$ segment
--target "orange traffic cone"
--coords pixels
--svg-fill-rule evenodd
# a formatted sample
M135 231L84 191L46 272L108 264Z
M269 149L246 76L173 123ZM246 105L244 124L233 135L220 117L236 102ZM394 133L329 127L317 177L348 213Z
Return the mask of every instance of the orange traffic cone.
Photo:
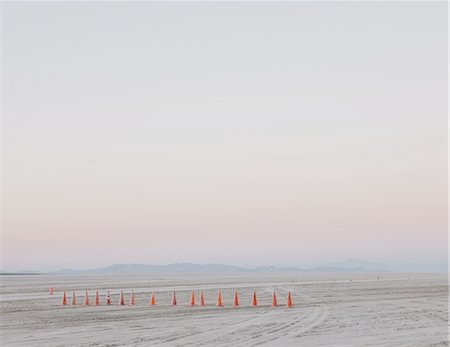
M175 291L173 293L172 301L172 305L177 305L177 303Z
M156 301L155 303L155 297L153 291L151 297L150 301L150 305L155 305Z
M277 302L275 290L273 293L272 302L271 306L273 307L277 307Z
M49 289L49 295L53 295L53 290L51 286Z
M130 305L135 305L135 300L134 291L132 291L130 301Z
M252 306L257 306L257 304L256 291L253 292L252 302Z
M293 306L292 300L291 298L291 294L292 293L288 292L287 305L287 307L292 308Z
M88 292L86 289L84 303L85 305L89 305L89 301Z
M99 294L97 290L96 292L95 301L95 305L99 305Z
M195 295L193 290L191 294L190 303L189 301L190 306L195 306Z
M111 300L110 293L108 290L106 298L106 303L107 305L111 305Z
M123 291L120 292L119 305L123 305L125 304L124 300Z
M200 294L200 306L205 306L203 291L201 291Z
M72 296L72 305L76 305L76 298L75 291L73 291Z
M221 307L223 306L221 297L221 293L219 289L218 293L216 305L217 307Z
M234 299L233 306L235 307L239 306L238 297L237 291L235 289L234 294Z
M64 291L61 303L62 305L66 305L67 304L66 291Z

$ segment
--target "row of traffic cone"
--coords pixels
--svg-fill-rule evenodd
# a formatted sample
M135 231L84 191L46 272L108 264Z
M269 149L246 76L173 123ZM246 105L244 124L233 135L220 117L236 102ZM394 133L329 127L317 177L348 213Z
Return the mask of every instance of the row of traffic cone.
M63 293L61 304L63 305L67 305L67 295L65 290ZM88 292L86 289L84 301L84 305L90 305L90 304ZM121 305L125 305L124 295L122 290L120 294L119 304ZM94 305L100 305L100 300L98 291L97 290L95 297ZM74 290L72 293L72 298L71 302L72 306L77 304L75 292ZM106 298L106 304L109 305L111 304L111 298L108 290L108 292ZM135 304L134 293L133 291L130 298L130 305L134 305Z
M219 289L216 304L217 307L222 307L224 306L222 302L221 292ZM239 304L237 291L235 289L233 299L233 306L238 308ZM271 307L278 307L275 290L273 293ZM195 293L196 292L192 291L189 303L190 306L195 306ZM288 292L287 303L287 307L293 307L292 299L290 291ZM121 290L119 300L119 305L125 305L125 301L123 292ZM199 306L205 306L205 302L204 298L203 291L200 291L200 301ZM86 289L84 301L84 305L90 305L88 291ZM254 291L252 297L252 306L257 306L257 302L256 291ZM66 291L64 291L61 304L63 305L67 305L67 298ZM156 300L153 292L152 293L149 304L152 305L156 305ZM131 305L135 305L135 299L134 292L132 292L129 303ZM100 304L99 294L97 290L95 297L95 306ZM77 305L75 292L73 290L72 295L72 305ZM111 304L111 299L109 290L106 297L106 304L109 305ZM177 305L177 301L175 292L174 290L172 298L172 305ZM53 292L51 289L51 295Z

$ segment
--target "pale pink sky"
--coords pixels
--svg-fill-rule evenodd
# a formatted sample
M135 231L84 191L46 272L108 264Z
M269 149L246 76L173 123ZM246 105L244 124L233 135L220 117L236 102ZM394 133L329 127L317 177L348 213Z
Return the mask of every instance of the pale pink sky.
M46 270L67 267L83 268L122 263L218 262L240 265L296 265L325 263L354 257L387 262L445 262L447 258L447 11L445 2L423 3L352 2L320 3L18 3L6 2L3 6L3 224L2 265L5 270Z

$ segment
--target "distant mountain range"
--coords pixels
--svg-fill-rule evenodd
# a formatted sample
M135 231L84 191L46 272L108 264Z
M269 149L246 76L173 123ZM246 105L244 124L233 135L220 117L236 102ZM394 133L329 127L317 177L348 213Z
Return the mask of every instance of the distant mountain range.
M166 265L124 264L116 264L101 268L87 269L80 270L72 269L63 269L58 271L48 272L23 271L13 272L0 272L0 275L19 275L54 274L58 275L83 274L110 274L143 273L218 273L245 272L413 272L436 273L448 273L448 263L420 264L415 263L397 264L387 264L376 262L372 262L354 258L341 262L331 263L318 266L300 268L291 266L285 267L267 266L255 267L251 268L222 264L207 264L177 263Z
M182 263L173 263L175 264L163 265L128 264L115 264L107 267L101 268L83 270L65 269L53 272L57 274L100 273L110 274L113 273L175 273L179 272L196 273L207 272L209 273L214 272L218 273L231 272L291 272L306 271L295 267L266 267L246 268L237 266L222 264L204 264Z
M328 266L333 267L347 268L356 269L360 269L364 271L375 271L398 272L425 272L440 273L444 273L448 272L448 263L438 263L426 264L412 263L386 264L378 262L372 262L356 258L352 258L342 262L328 264Z
M199 273L206 272L226 273L233 272L420 272L443 273L448 272L448 267L446 263L424 264L415 264L413 263L389 265L376 262L371 262L360 259L351 259L341 262L328 264L320 266L306 268L292 267L284 267L266 266L249 268L223 264L207 264L177 263L166 265L126 264L115 264L108 267L82 270L64 269L51 273L56 274L96 274L135 273L175 273L179 272L184 273L195 272Z

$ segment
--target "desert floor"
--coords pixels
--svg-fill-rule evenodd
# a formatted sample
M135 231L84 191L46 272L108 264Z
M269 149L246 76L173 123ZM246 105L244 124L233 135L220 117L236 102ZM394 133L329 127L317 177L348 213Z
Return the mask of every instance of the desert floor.
M446 274L341 273L255 273L199 274L183 274L51 276L0 276L1 346L260 346L403 346L448 346L448 283ZM188 306L191 290L195 290L197 303L199 290L204 290L206 307ZM221 289L224 307L215 307L217 289ZM238 290L240 307L232 307L233 289ZM124 291L127 306L118 306L120 289ZM292 293L294 308L286 308L287 291ZM280 306L275 308L270 306L274 289ZM258 307L250 307L253 290L257 293ZM105 305L106 290L111 290L112 306ZM90 306L82 305L86 288L89 292ZM175 289L179 305L171 306L171 295ZM67 290L67 307L60 304L63 290ZM131 290L135 293L136 305L128 306ZM78 305L71 306L72 290L76 291ZM100 306L93 305L96 290L100 292ZM156 306L148 305L152 290L156 297ZM48 295L49 287L53 287L54 295Z

